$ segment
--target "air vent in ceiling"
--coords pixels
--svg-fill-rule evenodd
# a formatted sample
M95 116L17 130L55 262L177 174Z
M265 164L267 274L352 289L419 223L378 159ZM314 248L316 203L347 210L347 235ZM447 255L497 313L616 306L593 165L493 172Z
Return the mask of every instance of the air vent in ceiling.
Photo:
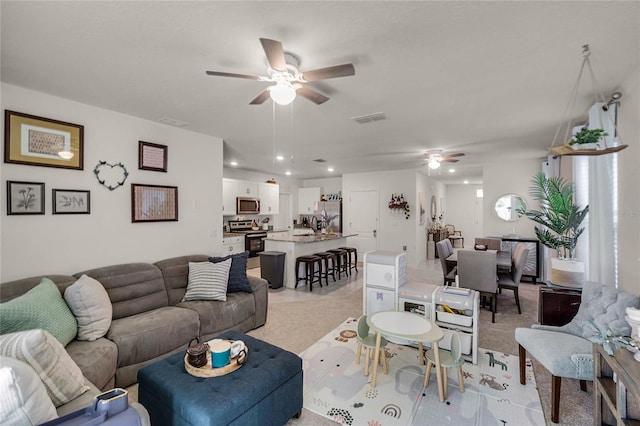
M157 120L160 121L158 122L176 127L186 127L189 123L185 122L167 117L163 117Z
M313 161L319 163L323 163L327 162L327 160L319 158L318 159L314 159Z
M387 118L386 114L382 112L377 112L379 113L374 113L360 116L352 117L351 119L361 124L370 123L375 121L379 121L384 120Z

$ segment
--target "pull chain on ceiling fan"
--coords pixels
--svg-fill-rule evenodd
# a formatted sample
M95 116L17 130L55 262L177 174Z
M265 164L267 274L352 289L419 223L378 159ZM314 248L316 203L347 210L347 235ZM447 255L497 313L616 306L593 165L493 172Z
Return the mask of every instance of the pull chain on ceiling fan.
M300 61L298 57L283 50L282 43L278 41L264 38L259 38L269 64L268 76L261 76L214 71L206 71L206 75L249 79L277 83L268 87L251 101L249 105L260 105L270 98L275 102L281 105L288 105L299 95L318 105L328 101L328 97L306 86L305 83L333 78L355 75L355 69L352 63L339 65L303 72L299 70Z

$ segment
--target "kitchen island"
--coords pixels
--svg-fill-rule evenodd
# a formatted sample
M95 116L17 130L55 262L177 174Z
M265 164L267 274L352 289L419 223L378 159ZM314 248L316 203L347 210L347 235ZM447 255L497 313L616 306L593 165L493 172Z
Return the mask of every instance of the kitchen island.
M331 233L329 234L301 235L269 235L264 239L265 245L265 251L277 251L286 253L285 260L284 285L288 288L295 288L295 266L296 258L300 256L311 255L316 253L347 246L347 238L358 234L349 234Z

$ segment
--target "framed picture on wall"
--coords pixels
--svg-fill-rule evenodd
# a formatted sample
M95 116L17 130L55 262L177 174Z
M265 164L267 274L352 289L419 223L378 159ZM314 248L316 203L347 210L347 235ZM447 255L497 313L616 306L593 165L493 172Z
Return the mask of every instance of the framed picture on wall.
M52 214L90 214L90 191L86 190L78 190L52 189Z
M174 186L146 185L142 184L131 184L132 208L132 222L178 221L178 188Z
M38 182L29 182L7 181L7 215L45 215L45 184Z
M144 170L167 172L168 150L168 146L143 141L139 141L139 169Z
M66 122L5 110L5 151L4 162L9 163L83 170L83 148L84 126Z

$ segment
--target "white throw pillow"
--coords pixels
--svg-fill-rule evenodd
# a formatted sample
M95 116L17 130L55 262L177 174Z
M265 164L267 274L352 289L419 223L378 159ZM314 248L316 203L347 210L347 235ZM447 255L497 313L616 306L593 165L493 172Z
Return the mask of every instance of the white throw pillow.
M82 340L93 341L104 336L108 332L112 319L112 305L110 300L108 294L100 282L86 275L82 275L77 281L66 289L64 293L64 298L74 316L78 324L77 340Z
M45 330L39 329L30 330L7 334L0 336L0 355L14 358L26 363L37 373L45 387L50 399L56 407L65 404L90 389L85 385L83 375L80 369L70 357L60 342Z
M187 289L182 301L199 300L209 300L226 301L226 294L229 272L231 265L232 259L227 260L219 263L203 262L189 262L189 272Z
M46 390L37 373L27 364L11 357L0 357L0 425L8 426L38 425L58 417L54 406L47 394Z

